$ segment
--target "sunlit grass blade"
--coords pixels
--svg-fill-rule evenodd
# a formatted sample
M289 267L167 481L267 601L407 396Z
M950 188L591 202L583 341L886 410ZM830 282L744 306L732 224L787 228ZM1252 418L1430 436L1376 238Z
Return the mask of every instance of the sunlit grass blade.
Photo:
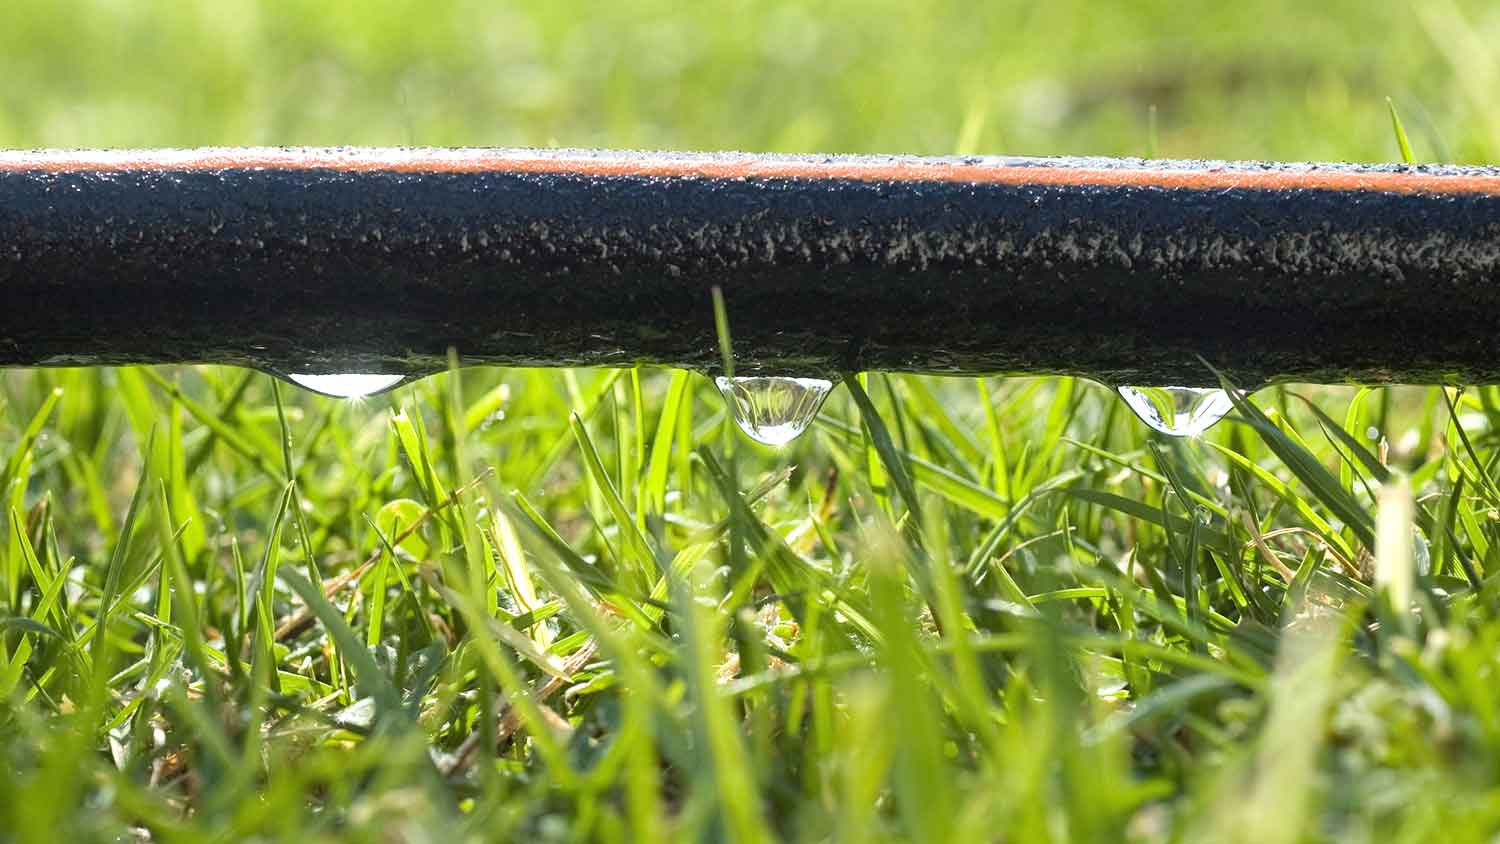
M597 489L604 499L614 518L624 544L634 559L639 571L644 578L650 578L659 574L655 553L646 537L640 532L635 519L621 498L617 487L606 471L591 438L579 417L575 414L570 421L586 466Z
M673 371L664 399L650 453L648 468L644 478L645 488L644 500L649 506L649 512L657 514L665 513L668 476L671 460L675 431L681 412L681 406L688 393L690 374L685 370Z
M859 410L861 419L870 437L872 445L896 488L914 523L922 523L920 503L903 455L897 448L888 430L865 390L854 377L844 379L844 384Z
M1404 126L1400 118L1393 100L1388 96L1386 100L1392 128L1402 161L1407 164L1415 163L1415 156Z
M1374 547L1374 523L1367 509L1352 497L1317 459L1303 447L1292 440L1251 401L1241 396L1233 384L1226 380L1221 383L1240 414L1272 452L1276 454L1293 474L1307 486L1312 494L1344 523L1367 548Z

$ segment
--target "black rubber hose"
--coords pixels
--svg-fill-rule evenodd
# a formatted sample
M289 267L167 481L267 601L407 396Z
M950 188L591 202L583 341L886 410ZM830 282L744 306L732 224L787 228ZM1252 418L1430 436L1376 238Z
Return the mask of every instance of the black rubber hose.
M1071 373L1119 384L1201 385L1215 382L1205 361L1245 386L1271 381L1500 382L1500 169L1060 159L763 156L572 151L248 149L238 150L0 153L0 366L192 362L233 363L284 372L427 372L444 367L449 347L465 362L522 365L670 365L713 371L719 362L710 289L724 290L739 372L816 375L865 370L959 373Z

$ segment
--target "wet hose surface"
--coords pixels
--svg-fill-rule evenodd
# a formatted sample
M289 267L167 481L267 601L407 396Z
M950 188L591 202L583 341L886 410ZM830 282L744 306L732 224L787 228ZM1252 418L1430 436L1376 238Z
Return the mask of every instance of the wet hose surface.
M1075 159L819 157L494 150L203 150L197 151L0 153L0 366L192 362L234 363L287 372L429 372L443 367L450 347L466 362L520 365L673 365L713 371L719 361L710 290L724 292L740 372L816 375L865 370L955 373L1072 373L1127 384L1209 384L1211 364L1242 385L1274 381L1500 382L1500 169Z

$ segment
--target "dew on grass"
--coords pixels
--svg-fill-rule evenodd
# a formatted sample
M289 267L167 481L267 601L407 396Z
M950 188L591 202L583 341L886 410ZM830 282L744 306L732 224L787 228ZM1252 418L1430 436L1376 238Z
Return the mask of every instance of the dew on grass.
M375 373L371 374L348 373L346 374L289 374L285 377L292 382L308 390L328 397L352 399L364 397L392 389L408 379L408 375Z
M1154 430L1171 436L1187 437L1200 435L1226 415L1233 407L1230 397L1224 390L1215 388L1174 387L1136 387L1124 386L1118 388L1118 392L1138 418Z
M804 432L816 417L823 402L833 387L833 382L824 379L774 376L716 377L716 384L723 395L739 428L750 438L763 444L774 446L786 445Z

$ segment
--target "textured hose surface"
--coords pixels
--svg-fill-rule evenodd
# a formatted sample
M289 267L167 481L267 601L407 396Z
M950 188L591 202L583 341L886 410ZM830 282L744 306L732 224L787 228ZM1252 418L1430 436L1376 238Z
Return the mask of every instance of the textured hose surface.
M740 370L810 374L871 369L967 373L1076 373L1119 384L1205 384L1212 380L1204 359L1237 380L1500 382L1500 170L1085 159L814 157L492 150L204 150L200 151L0 153L0 366L222 361L285 371L432 371L454 347L466 362L547 365L665 364L712 370L718 359L709 290L724 289Z

